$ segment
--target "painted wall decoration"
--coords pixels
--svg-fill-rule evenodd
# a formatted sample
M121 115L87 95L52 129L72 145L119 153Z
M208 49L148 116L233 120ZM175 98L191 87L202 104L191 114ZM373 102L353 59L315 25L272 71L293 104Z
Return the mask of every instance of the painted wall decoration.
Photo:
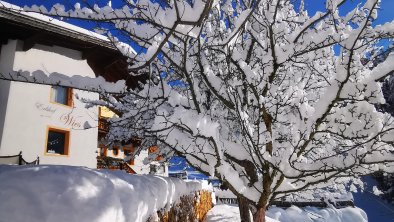
M35 106L38 110L42 111L42 113L44 113L39 116L46 117L50 117L48 118L52 117L52 116L57 110L56 108L50 105L46 105L42 103L38 102L37 103L36 101Z
M52 105L48 104L44 104L36 101L35 106L37 110L41 111L40 117L44 117L59 120L63 127L75 129L80 129L91 128L90 124L87 124L88 121L83 121L82 119L84 116L76 114L73 111L69 112L58 109Z
M82 127L82 123L77 119L81 117L82 116L76 116L69 113L65 113L61 114L59 119L65 126L73 128L80 128Z

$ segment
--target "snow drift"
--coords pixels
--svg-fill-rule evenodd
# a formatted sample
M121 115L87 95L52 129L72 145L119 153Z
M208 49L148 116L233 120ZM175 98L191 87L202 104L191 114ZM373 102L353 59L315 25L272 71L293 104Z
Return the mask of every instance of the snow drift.
M185 182L178 179L147 175L130 175L120 171L112 171L98 170L80 167L64 166L14 166L2 165L0 169L0 222L18 221L41 222L68 222L72 221L85 222L104 222L145 221L158 210L171 207L180 197L202 189L203 185L197 182Z
M321 208L312 207L300 208L293 206L286 209L275 207L269 207L267 211L266 222L311 222L315 221L338 222L366 222L368 221L366 213L362 209L358 208L349 207L338 209L333 208L335 207ZM224 222L240 222L239 210L237 206L227 205L217 205L208 212L206 219L207 222L213 222L217 221Z

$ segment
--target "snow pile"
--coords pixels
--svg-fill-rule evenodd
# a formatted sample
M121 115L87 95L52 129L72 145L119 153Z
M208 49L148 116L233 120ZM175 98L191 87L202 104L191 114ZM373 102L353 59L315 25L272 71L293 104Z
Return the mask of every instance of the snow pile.
M331 207L326 208L306 207L301 209L295 206L285 209L274 207L270 207L267 213L267 216L276 220L283 222L292 222L296 221L305 222L321 221L334 222L366 222L368 221L366 213L362 209L355 207L349 207L338 209Z
M378 186L373 186L373 191L374 195L377 195L378 196L383 194L385 194L376 187Z
M97 170L79 167L65 166L12 166L2 165L0 169L0 222L17 221L42 222L50 221L63 222L75 221L84 222L104 222L145 221L159 209L168 209L182 196L201 189L202 185L197 182L185 182L178 179L147 175L130 175L120 171L113 171Z
M214 191L212 184L207 180L199 180L198 183L201 184L201 189L204 190L212 192ZM197 182L197 180L183 180L186 182Z
M219 198L237 198L231 191L227 189L228 190L216 189L218 188L214 189L215 195Z
M311 222L316 221L339 222L368 222L367 216L364 211L359 208L348 207L340 209L330 208L324 208L308 207L301 209L297 207L293 206L287 209L284 209L276 207L270 207L267 212L266 221L269 222ZM238 206L224 205L217 205L208 212L207 217L207 222L239 222L240 220Z
M223 205L217 205L208 212L206 216L206 222L241 222L240 218L238 206L222 204ZM266 217L266 222L279 222L269 217Z

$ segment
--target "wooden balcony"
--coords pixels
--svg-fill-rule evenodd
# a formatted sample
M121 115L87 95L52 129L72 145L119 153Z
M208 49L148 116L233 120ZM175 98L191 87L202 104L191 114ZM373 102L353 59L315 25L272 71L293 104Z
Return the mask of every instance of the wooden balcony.
M109 124L106 118L104 118L100 117L98 121L98 131L101 133L108 133L109 129Z
M102 156L98 156L97 159L97 169L102 169L119 170L123 170L130 174L136 174L136 172L122 159L110 157Z

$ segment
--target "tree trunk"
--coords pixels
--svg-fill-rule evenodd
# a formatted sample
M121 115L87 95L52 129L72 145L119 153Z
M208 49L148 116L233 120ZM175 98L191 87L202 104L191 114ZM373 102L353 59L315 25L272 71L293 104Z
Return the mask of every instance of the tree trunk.
M258 209L254 216L254 222L265 222L266 207L260 207L262 208L258 208Z
M241 222L251 222L252 220L250 212L249 204L246 198L241 196L242 197L237 197L238 201Z

